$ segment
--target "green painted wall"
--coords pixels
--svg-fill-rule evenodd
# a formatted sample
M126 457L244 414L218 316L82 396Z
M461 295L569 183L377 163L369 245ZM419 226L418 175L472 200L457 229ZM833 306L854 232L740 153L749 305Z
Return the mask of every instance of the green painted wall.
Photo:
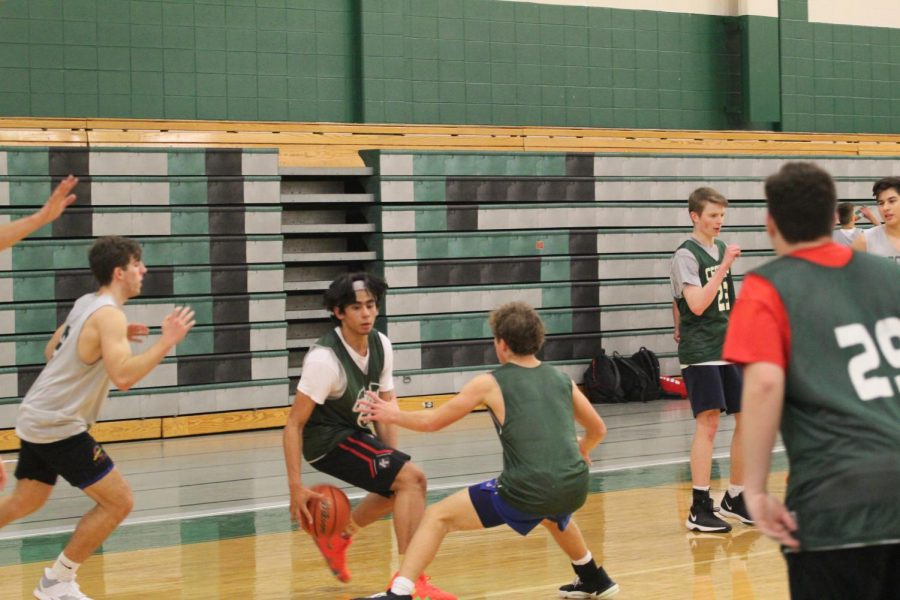
M368 122L448 123L625 127L724 128L730 125L727 107L740 107L739 44L730 43L723 17L477 0L367 0L363 3L362 38L363 115Z
M356 120L356 0L5 0L0 3L0 116L132 117L143 118L326 121Z
M900 72L900 29L808 23L807 0L780 0L782 115L782 128L789 131L900 133L900 103L896 98Z
M900 105L891 95L900 77L900 29L808 23L807 0L779 0L780 17L727 17L485 0L1 0L0 5L0 115L471 124L714 129L752 127L793 131L900 132Z
M742 117L745 122L759 129L767 129L775 127L781 120L781 110L779 38L779 20L769 17L743 16L738 19L740 29L742 68Z

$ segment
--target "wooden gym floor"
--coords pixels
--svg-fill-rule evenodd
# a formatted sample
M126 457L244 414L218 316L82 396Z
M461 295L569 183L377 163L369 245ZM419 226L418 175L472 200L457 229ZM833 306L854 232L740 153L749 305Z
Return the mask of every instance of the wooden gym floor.
M135 489L136 511L80 570L79 579L84 592L97 599L210 599L343 599L382 590L398 565L389 521L378 522L358 533L348 555L353 580L345 586L332 577L307 534L293 531L286 514L287 493L278 430L187 439L113 444L106 447ZM576 517L592 550L623 589L617 599L788 599L784 563L776 544L760 536L755 529L735 523L731 535L697 536L683 527L691 495L686 457L693 425L685 401L659 401L645 404L599 407L611 433L594 455L591 497ZM543 530L524 538L503 527L485 531L450 534L428 572L435 584L465 599L556 598L556 587L574 578L566 558ZM57 555L79 515L91 506L63 481L44 510L0 531L0 598L29 598L43 567ZM429 503L464 485L494 476L500 469L499 445L486 414L478 413L437 434L402 433L401 444L429 474ZM727 484L727 449L733 421L724 417L716 446L713 489L721 492ZM776 493L784 491L784 456L777 452L771 486ZM329 480L312 471L304 473L307 484ZM360 491L348 488L352 500Z

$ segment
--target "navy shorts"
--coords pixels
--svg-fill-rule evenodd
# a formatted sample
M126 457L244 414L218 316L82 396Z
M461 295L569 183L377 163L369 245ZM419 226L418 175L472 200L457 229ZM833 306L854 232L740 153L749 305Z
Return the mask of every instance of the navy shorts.
M345 482L373 493L389 498L393 496L392 485L397 475L404 465L411 460L410 456L385 444L375 436L361 432L355 432L339 443L337 447L314 462L312 466L319 471L335 477Z
M99 481L113 469L114 464L100 444L96 442L87 431L54 443L38 444L22 440L18 463L15 472L15 477L20 480L25 479L35 480L52 486L56 484L58 475L62 477L73 486L83 489Z
M742 375L740 368L734 364L722 365L692 365L681 370L687 390L694 418L700 413L709 410L717 410L732 414L739 413L741 409Z
M572 514L548 515L541 516L525 513L512 507L499 495L496 485L496 478L488 481L473 485L468 488L469 496L483 526L489 528L505 524L524 537L544 520L550 520L556 523L560 531L564 531L571 519Z

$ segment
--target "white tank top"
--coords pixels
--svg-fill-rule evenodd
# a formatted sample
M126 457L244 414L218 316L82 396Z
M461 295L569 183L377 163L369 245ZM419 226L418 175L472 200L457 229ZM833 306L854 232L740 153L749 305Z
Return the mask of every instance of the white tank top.
M78 355L78 341L85 322L97 310L106 306L118 306L111 295L91 293L78 298L67 317L61 338L53 354L25 396L20 406L16 426L16 433L20 439L33 443L50 443L62 440L86 431L95 422L109 391L109 378L101 358L92 364L85 364Z
M887 235L886 230L884 225L880 225L864 231L866 243L867 252L878 255L889 257L900 262L900 252L892 244Z

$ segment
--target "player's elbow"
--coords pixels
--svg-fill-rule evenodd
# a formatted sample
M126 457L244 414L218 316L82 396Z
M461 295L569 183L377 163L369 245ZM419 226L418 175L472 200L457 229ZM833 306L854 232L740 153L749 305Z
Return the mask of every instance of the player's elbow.
M110 379L112 383L118 391L129 391L133 386L136 382L124 377L118 376L111 376Z
M596 440L598 444L604 439L607 433L607 428L604 422L602 420L597 423L591 426L589 430L586 431L586 435L591 439Z
M422 422L421 427L421 431L427 432L429 433L438 431L443 428L444 424L440 422L434 418L427 418Z

